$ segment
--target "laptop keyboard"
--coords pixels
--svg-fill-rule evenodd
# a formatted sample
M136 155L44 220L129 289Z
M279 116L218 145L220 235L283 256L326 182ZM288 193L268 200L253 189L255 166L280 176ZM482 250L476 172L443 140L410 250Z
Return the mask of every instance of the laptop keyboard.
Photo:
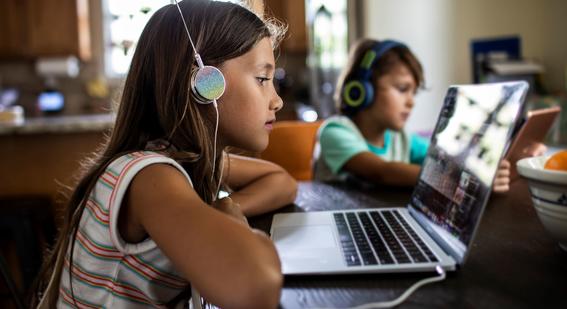
M344 258L348 266L419 263L438 262L436 257L401 215L396 210L375 210L377 211L336 213L334 217L338 230Z

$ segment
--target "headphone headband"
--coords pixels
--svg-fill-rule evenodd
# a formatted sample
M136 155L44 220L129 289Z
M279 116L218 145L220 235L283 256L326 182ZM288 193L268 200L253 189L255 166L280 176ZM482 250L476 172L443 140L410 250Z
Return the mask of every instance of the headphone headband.
M224 92L226 84L225 82L224 75L217 67L204 65L200 55L197 50L194 44L184 17L179 4L177 0L175 0L175 4L178 10L191 46L193 48L195 60L197 62L198 68L192 75L191 80L191 92L196 102L203 104L207 104L215 102L221 97Z
M204 104L208 104L212 103L216 113L216 118L214 134L211 180L213 182L216 169L216 157L217 139L219 119L219 114L217 106L217 101L224 93L226 86L224 75L219 69L213 66L204 65L200 55L197 50L194 44L182 11L177 0L173 0L178 10L190 43L194 53L195 61L197 62L198 68L192 73L190 81L190 92L197 103ZM196 308L201 308L200 303L195 300L201 298L196 290L192 289L193 303ZM212 199L216 199L222 180L222 166L220 170L221 175L218 182L217 189ZM187 109L190 100L186 100L186 104L178 124L184 119Z
M358 70L362 73L359 77L366 79L370 79L372 74L372 67L376 62L382 56L391 49L397 47L403 47L408 48L403 43L392 40L385 40L373 45L370 49L366 51L363 57L360 62Z
M341 106L341 111L347 115L351 115L368 106L372 103L374 95L374 87L371 80L372 74L372 68L377 61L386 53L393 48L398 47L408 48L407 46L400 42L392 40L385 40L375 44L365 52L358 66L348 79L343 84Z

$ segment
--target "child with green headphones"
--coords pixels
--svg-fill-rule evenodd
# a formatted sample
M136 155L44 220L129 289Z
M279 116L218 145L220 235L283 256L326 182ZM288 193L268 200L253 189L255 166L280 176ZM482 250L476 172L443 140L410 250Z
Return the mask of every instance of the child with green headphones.
M414 134L408 134L403 129L415 103L414 98L418 89L422 87L424 82L422 65L406 45L400 42L390 40L380 41L369 39L362 39L351 49L348 65L344 70L337 86L336 99L341 115L330 117L319 128L314 178L323 181L344 181L351 179L365 183L400 186L414 186L429 145L429 140ZM495 178L493 188L493 192L505 192L509 190L510 176L510 161L502 160ZM545 151L542 144L529 150L532 155Z

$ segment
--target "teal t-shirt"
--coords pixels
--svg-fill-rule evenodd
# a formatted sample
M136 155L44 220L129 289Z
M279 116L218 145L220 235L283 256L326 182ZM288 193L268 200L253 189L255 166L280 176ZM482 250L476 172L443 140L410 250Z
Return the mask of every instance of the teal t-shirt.
M318 141L316 149L315 173L314 178L321 181L344 180L349 175L341 170L344 164L354 156L360 153L369 151L387 161L394 161L417 164L422 164L427 152L429 141L416 135L410 135L404 132L398 132L387 130L384 137L384 143L383 147L379 147L369 144L364 138L356 126L349 118L342 116L336 116L328 119L321 125L318 134Z

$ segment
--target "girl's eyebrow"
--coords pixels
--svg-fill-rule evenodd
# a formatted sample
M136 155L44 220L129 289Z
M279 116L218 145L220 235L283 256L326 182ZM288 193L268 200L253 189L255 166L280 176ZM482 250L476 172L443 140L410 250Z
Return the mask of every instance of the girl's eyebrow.
M269 70L273 70L274 68L274 67L271 63L267 62L266 63L260 64L256 66L256 68Z

